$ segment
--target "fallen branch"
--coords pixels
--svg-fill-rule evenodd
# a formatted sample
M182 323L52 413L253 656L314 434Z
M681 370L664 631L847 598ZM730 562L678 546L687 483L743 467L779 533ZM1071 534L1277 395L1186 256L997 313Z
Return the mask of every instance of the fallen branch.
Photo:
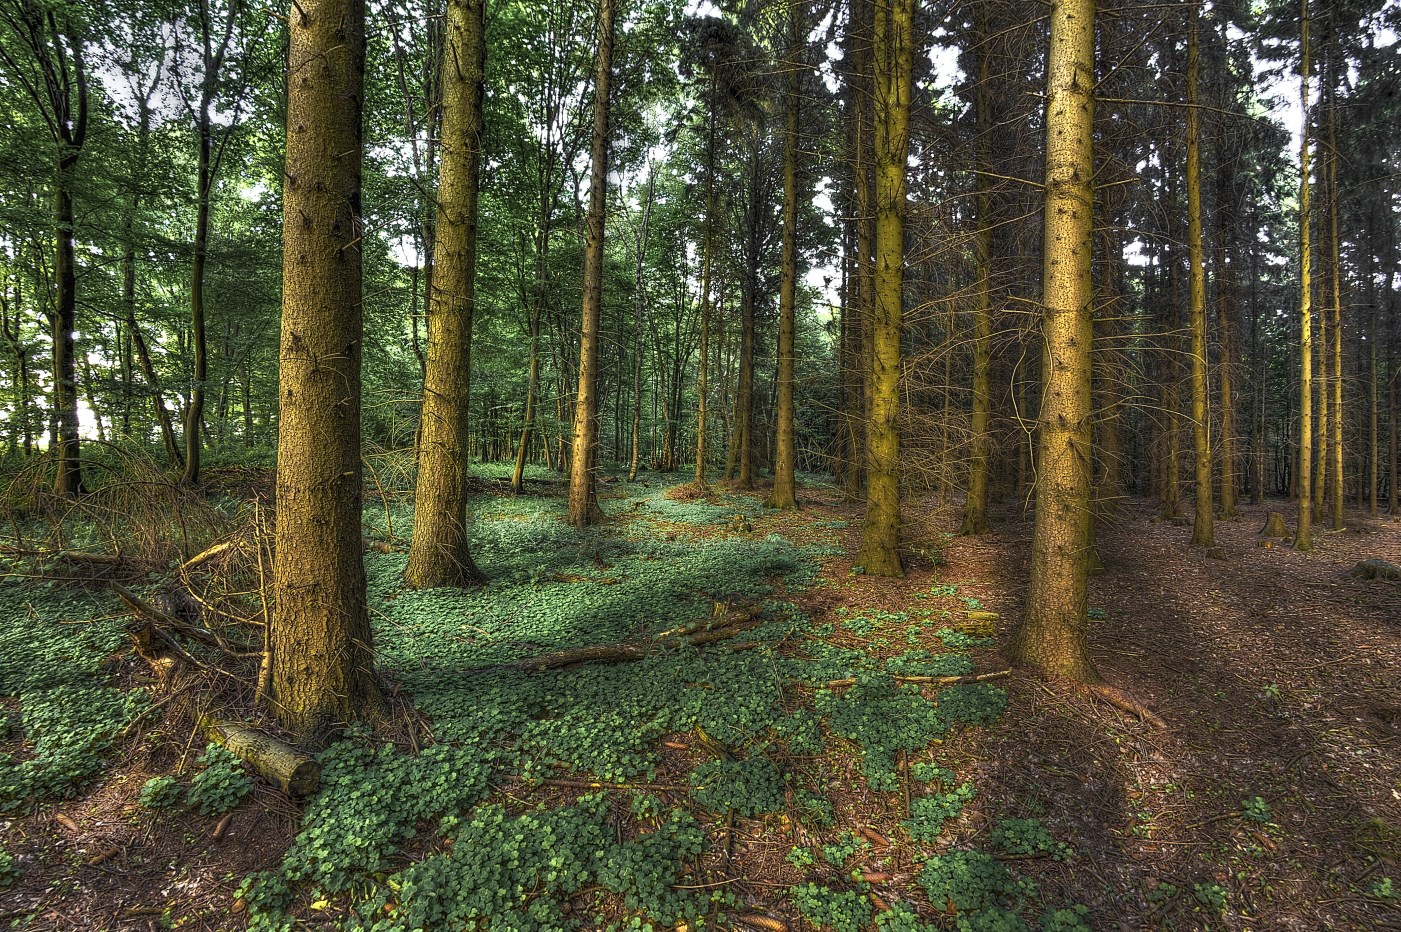
M757 625L760 619L748 611L733 613L714 620L708 625L680 635L671 632L647 641L589 646L558 651L517 661L511 665L525 671L537 672L588 663L612 663L637 661L656 654L686 646L697 647L733 637Z
M190 624L183 620L150 604L119 583L111 582L111 587L121 600L132 611L158 627L168 628L213 647L228 650L215 635L209 631Z
M234 545L232 541L224 541L210 547L186 561L179 568L181 573L188 572L230 549Z
M891 675L891 678L898 682L905 683L944 685L956 685L983 682L1008 677L1012 672L1011 668L1004 670L972 675L935 677L931 676L913 676ZM829 681L826 685L831 688L850 686L857 682L855 677Z

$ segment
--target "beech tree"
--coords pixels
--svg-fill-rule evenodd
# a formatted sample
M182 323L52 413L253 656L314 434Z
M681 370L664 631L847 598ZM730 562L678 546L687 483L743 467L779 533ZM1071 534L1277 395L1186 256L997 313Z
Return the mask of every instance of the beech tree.
M86 43L74 10L42 4L34 0L3 0L0 4L0 22L7 33L0 42L0 63L8 80L22 89L40 113L53 147L56 168L52 185L54 233L52 335L52 404L55 466L54 493L71 498L83 492L74 334L77 316L74 195L75 173L88 139L90 90Z

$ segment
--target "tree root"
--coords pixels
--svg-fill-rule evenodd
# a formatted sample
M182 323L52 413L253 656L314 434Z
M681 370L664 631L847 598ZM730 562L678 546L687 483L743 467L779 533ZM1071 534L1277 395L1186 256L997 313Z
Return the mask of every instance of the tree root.
M1118 689L1108 684L1083 684L1082 688L1087 692L1102 699L1120 710L1137 716L1141 721L1159 729L1167 729L1167 723L1144 704Z

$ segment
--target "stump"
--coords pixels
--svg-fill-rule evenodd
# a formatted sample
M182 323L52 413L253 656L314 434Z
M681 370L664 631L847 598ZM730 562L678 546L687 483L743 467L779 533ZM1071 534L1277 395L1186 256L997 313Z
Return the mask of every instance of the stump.
M1260 536L1275 538L1288 538L1291 533L1283 516L1277 512L1268 512L1266 523L1260 532Z
M1349 573L1350 577L1368 580L1401 580L1401 567L1380 559L1373 558L1361 561L1355 565Z

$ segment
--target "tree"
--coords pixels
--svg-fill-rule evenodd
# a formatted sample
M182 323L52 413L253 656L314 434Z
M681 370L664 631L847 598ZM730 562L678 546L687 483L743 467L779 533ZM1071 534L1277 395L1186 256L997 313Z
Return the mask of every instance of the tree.
M1214 548L1214 505L1208 395L1206 298L1201 197L1199 83L1199 17L1196 6L1189 11L1187 58L1186 164L1189 270L1189 308L1191 349L1190 353L1194 450L1195 508L1192 547Z
M909 116L912 91L914 0L895 0L889 5L875 4L873 53L875 142L875 228L871 355L871 414L867 432L867 506L861 548L856 561L871 575L898 576L904 575L898 551L900 514L899 451L899 404L907 170L909 147Z
M981 0L974 7L978 75L974 90L977 173L975 183L975 209L977 228L974 239L975 273L973 319L973 359L970 464L961 533L974 535L986 533L988 529L987 513L989 469L990 372L991 364L992 318L990 298L993 222L992 212L991 143L994 129L990 111L990 52L987 46L989 2Z
M789 41L788 84L785 103L782 262L779 307L779 327L777 353L777 420L773 506L779 509L797 508L795 474L796 464L794 390L795 384L795 327L798 266L797 247L798 225L798 187L797 183L800 115L802 32L799 0L790 0L788 7ZM906 120L908 112L908 95L906 101Z
M0 36L0 62L9 78L21 87L40 114L55 148L54 203L54 270L55 294L51 316L53 367L52 410L55 426L55 495L74 497L83 492L74 337L77 314L74 197L75 172L87 141L89 122L89 87L85 39L68 6L49 5L38 0L3 0L0 4L0 21L6 34Z
M208 0L201 0L191 14L198 41L192 43L198 61L187 81L194 87L180 87L194 125L196 140L196 212L190 280L190 332L193 358L192 383L184 420L183 483L196 486L200 480L203 423L207 383L209 379L205 295L208 251L215 187L231 137L240 118L256 40L240 22L243 6L240 0L228 0L222 12ZM225 124L221 126L215 121L215 107L225 95ZM184 70L180 54L174 59L177 76ZM236 76L231 81L228 73L231 57ZM258 22L266 22L268 18L259 14ZM183 43L176 42L177 52Z
M1310 188L1309 91L1311 52L1309 37L1310 15L1308 0L1301 0L1301 108L1303 116L1300 150L1299 211L1300 243L1300 414L1298 472L1299 512L1294 547L1303 552L1313 547L1311 527L1313 506L1312 497L1313 421L1312 410L1312 356L1313 326L1311 309L1312 271Z
M1086 614L1088 555L1091 545L1091 405L1093 317L1092 255L1094 216L1093 166L1095 7L1093 0L1057 0L1052 4L1047 73L1044 272L1043 357L1044 395L1040 411L1035 516L1026 612L1012 643L1012 656L1020 663L1080 682L1097 683L1100 678L1089 655Z
M575 408L568 505L569 523L580 529L603 520L603 514L597 500L595 475L598 437L598 400L599 336L602 304L606 193L610 149L609 110L614 34L615 0L601 0L598 23L598 47L595 73L590 177L585 250L578 386Z
M381 716L383 702L376 679L361 548L361 363L363 340L361 181L365 18L364 0L313 0L298 5L291 18L288 66L287 141L284 201L284 266L280 356L280 424L278 446L276 547L273 571L278 603L268 633L269 703L280 722L298 736L317 744L344 723Z
M419 442L419 467L415 498L415 516L406 581L416 587L473 585L485 579L470 555L466 512L470 370L477 245L477 217L485 43L485 0L447 0L445 52L441 62L442 130L433 263L434 275L427 316L428 339Z

